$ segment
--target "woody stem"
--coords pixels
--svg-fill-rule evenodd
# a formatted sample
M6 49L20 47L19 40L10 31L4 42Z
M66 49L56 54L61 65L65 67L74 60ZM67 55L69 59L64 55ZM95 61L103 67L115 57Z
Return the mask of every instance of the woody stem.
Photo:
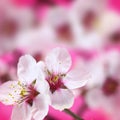
M68 109L64 109L64 113L65 112L71 116L76 120L85 120L83 119L79 116L74 113L70 110Z

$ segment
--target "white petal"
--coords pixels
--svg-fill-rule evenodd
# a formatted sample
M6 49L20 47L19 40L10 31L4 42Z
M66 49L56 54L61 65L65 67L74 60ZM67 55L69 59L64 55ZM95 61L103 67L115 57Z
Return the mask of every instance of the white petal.
M71 61L72 63L70 55L66 49L64 48L56 48L54 49L50 52L46 58L46 64L48 68L48 69L50 72L61 73L65 73L69 71L67 70L69 70L71 66Z
M37 90L38 91L43 94L48 94L49 90L49 85L47 81L45 79L45 75L46 77L45 73L46 74L44 70L45 70L45 66L44 62L41 61L37 63L37 67L39 67L39 75L35 85L35 87Z
M43 80L47 74L47 72L46 74L47 69L44 62L43 61L39 61L37 64L37 65L39 68L41 72L41 74L40 76L42 76Z
M120 59L120 55L119 51L115 50L117 49L112 49L112 50L106 53L104 57L105 57L105 61L103 62L106 62L107 68L106 67L108 74L109 75L110 75L119 79L120 77L120 61L119 63Z
M70 90L66 89L58 89L60 90L56 90L52 95L51 93L51 98L52 104L51 102L52 106L53 107L58 110L65 110L63 109L72 107L74 100L74 96L72 92Z
M41 93L44 94L48 94L49 92L49 85L47 81L45 80L37 80L35 86L36 90Z
M24 103L20 104L19 104L15 106L14 107L12 113L11 120L31 120L32 116L31 112L31 108L28 104Z
M15 103L16 100L17 102L20 98L21 86L18 85L18 81L9 81L5 83L0 86L0 102L1 102L7 105L10 105Z
M102 92L100 88L96 88L92 90L87 93L86 98L87 104L92 108L103 108L109 110L110 110L111 107L113 102L113 99L111 99L112 97L107 96L107 97L103 94L103 90Z
M75 67L75 70L70 71L65 77L63 81L66 87L68 87L70 89L74 89L79 88L83 86L87 83L87 81L91 79L91 75L90 74L84 66L81 65L83 64L79 65L78 65L76 69Z
M24 55L26 56L22 56L19 60L18 67L18 76L20 80L21 81L27 83L25 82L29 83L33 82L32 81L36 79L36 77L37 71L36 73L37 69L36 66L36 62L34 58L33 57L29 55Z
M92 79L87 82L86 87L88 87L90 89L96 86L102 86L103 85L106 78L106 74L107 75L105 70L105 66L104 63L105 63L103 59L103 57L99 57L99 59L96 57L95 59L91 61L91 63L86 67L89 68L92 75Z
M32 109L34 110L32 110L33 118L36 120L40 120L44 119L44 118L48 113L49 107L48 100L46 96L47 95L41 95L41 94L37 96L34 100Z

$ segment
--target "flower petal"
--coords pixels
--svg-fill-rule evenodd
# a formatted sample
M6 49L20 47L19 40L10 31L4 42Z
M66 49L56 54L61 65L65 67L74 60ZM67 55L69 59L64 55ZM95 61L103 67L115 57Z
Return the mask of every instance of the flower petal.
M3 104L9 105L13 104L20 99L21 86L19 86L18 81L9 81L5 83L0 86L0 102L5 103Z
M49 107L48 103L48 99L47 99L46 95L41 95L41 94L37 96L34 100L32 110L33 108L32 112L33 116L33 119L37 120L41 120L45 118L44 117L48 114Z
M53 107L58 110L65 110L63 109L72 107L74 100L74 96L72 92L70 90L66 89L58 89L60 90L56 90L52 95L51 93L51 98L52 104L51 102L52 106Z
M48 94L49 92L49 86L46 80L37 80L35 86L36 90L42 94Z
M85 70L85 67L81 65L78 65L76 69L75 67L75 70L70 71L65 77L63 81L66 87L68 87L70 89L74 89L79 88L83 86L87 83L87 81L91 79L91 75L90 74L87 70L86 68Z
M45 66L44 62L41 61L37 63L37 67L39 67L39 75L37 80L36 81L35 87L37 91L43 94L48 94L49 92L49 85L47 81L45 79L46 74L45 76L46 72L43 70L45 70Z
M71 66L71 61L72 63L71 58L68 52L65 48L56 48L54 49L50 52L46 58L46 64L47 66L49 71L51 72L60 73L65 73L69 71L67 70L69 70Z
M32 116L31 112L31 108L28 104L24 103L16 105L15 105L12 112L11 120L31 120Z
M44 79L47 74L46 73L47 69L44 62L43 61L39 61L37 64L38 68L39 67L41 74L40 76Z
M37 74L36 70L37 72L36 65L36 61L35 60L32 56L28 55L24 55L26 56L22 56L19 60L18 67L18 76L20 80L21 81L27 83L25 82L29 83L33 82L32 81L36 79L36 74Z

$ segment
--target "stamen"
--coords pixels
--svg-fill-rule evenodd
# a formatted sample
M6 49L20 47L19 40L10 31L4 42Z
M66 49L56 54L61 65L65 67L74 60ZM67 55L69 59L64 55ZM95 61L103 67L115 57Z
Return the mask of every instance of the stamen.
M11 84L9 88L12 89L13 92L9 93L8 94L8 95L10 99L11 100L15 103L18 104L23 103L21 102L26 102L31 105L32 105L33 99L39 94L40 94L34 87L35 83L36 85L36 80L35 80L31 83L32 84L28 86L23 84L19 81L15 84ZM8 101L9 99L5 99L4 101Z
M66 88L63 83L62 80L63 77L65 77L65 74L60 74L62 75L58 74L56 75L54 74L48 74L48 77L46 79L48 82L50 86L50 89L52 93L56 91L57 89L62 88Z

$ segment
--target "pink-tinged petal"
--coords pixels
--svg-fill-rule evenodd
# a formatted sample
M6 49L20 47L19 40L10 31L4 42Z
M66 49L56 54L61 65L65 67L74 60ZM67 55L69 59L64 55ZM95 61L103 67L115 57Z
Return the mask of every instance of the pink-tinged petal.
M72 107L74 100L74 96L72 92L70 90L66 89L58 89L60 90L56 90L52 95L51 93L51 100L52 104L51 102L53 108L54 108L58 110L65 110L63 109Z
M91 79L91 76L87 69L85 69L85 66L79 65L78 65L76 69L75 67L75 69L70 71L65 77L63 81L66 87L68 87L70 89L74 89L79 88L83 86L87 83L87 81Z
M92 79L87 82L86 87L90 89L96 86L102 86L104 82L106 76L105 67L104 69L105 66L104 61L102 56L101 58L99 54L99 60L97 56L94 60L93 58L92 62L89 64L88 68L89 68L92 75Z
M44 62L43 61L39 61L37 64L37 66L38 66L40 70L42 75L41 75L43 79L45 78L47 69Z
M26 56L22 56L19 60L18 67L18 76L20 80L21 81L27 83L25 82L29 83L33 82L32 81L36 79L37 76L36 75L38 70L36 66L36 62L34 58L33 57L29 55L24 55Z
M113 104L112 106L111 102L112 104L111 99L112 101L111 97L107 96L107 98L103 93L103 92L100 88L96 88L94 89L89 91L86 96L86 101L88 105L92 108L104 108L104 109L109 111L110 109L110 112L113 108L112 109Z
M108 71L108 73L106 74L113 76L114 78L114 76L119 79L120 77L120 61L119 63L120 59L120 52L114 49L110 51L105 54L105 61L104 61L106 65L106 71Z
M12 112L11 120L31 120L32 116L31 112L31 108L28 104L24 103L16 105L15 105Z
M1 102L7 105L11 105L15 103L15 102L19 100L20 97L21 87L19 86L17 81L9 81L5 83L0 86L0 102Z
M46 63L47 67L50 72L60 73L64 73L68 72L68 71L70 68L72 63L70 62L72 62L71 59L70 55L66 49L64 48L56 48L54 49L50 52L46 58Z
M42 94L48 94L49 92L49 86L46 80L37 80L35 86L36 90Z
M35 98L33 103L32 110L33 119L36 120L43 120L44 118L48 113L49 107L49 103L48 105L49 102L46 95L40 95L42 94L39 95Z

